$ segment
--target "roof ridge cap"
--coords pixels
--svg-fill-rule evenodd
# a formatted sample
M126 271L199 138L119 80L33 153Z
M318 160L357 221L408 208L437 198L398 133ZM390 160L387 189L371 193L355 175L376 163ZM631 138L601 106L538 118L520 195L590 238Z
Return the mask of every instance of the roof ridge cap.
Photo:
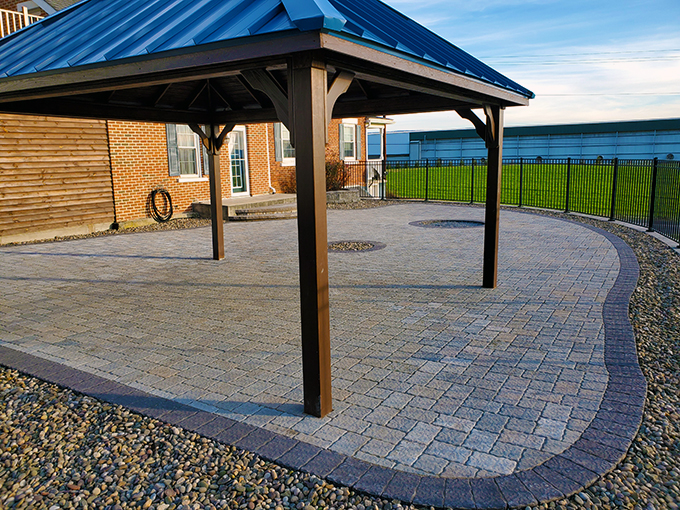
M347 21L337 9L327 0L281 0L291 20L299 30L304 31L324 29L341 31Z

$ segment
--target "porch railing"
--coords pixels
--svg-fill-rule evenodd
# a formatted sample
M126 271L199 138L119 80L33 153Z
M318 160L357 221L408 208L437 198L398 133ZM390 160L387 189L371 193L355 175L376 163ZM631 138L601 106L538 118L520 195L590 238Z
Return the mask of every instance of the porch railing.
M29 14L28 9L24 6L21 12L0 9L0 37L4 37L25 27L43 18L43 16L40 16Z

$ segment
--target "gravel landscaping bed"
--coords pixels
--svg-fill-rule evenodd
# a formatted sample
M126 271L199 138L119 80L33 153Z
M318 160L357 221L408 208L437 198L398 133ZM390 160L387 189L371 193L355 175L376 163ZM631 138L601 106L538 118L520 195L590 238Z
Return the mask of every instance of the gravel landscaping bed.
M368 496L274 464L237 449L126 410L7 369L0 369L0 508L93 509L151 508L160 510L218 508L292 508L303 510L318 508L395 509L415 507ZM533 508L538 509L586 508L677 509L680 502L680 258L672 249L651 236L617 224L555 213L544 214L588 223L617 234L635 250L640 266L640 280L631 300L630 317L636 336L641 367L650 386L641 429L624 461L616 469L573 497ZM186 219L134 229L140 231L209 225L209 220ZM383 206L394 201L363 201L356 204L337 204L336 209ZM78 237L115 234L111 232Z

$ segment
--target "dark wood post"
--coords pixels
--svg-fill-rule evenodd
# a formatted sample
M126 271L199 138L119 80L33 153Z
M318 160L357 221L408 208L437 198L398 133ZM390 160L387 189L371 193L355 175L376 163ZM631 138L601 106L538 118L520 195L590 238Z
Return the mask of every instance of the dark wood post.
M498 106L486 106L485 110L487 115L487 134L486 139L488 154L487 177L486 209L485 214L484 250L483 267L483 288L495 288L497 283L498 248L499 232L499 220L501 189L502 157L503 131L504 110Z
M209 170L210 198L211 210L212 243L213 247L213 260L222 260L224 256L223 212L222 201L221 180L219 158L219 151L215 143L209 143L210 147L207 147ZM216 136L217 126L209 126L211 140L215 140Z
M325 110L327 79L325 64L315 60L311 54L294 55L290 75L289 96L291 103L290 115L295 136L299 253L301 300L301 316L304 398L304 412L321 418L332 410L330 360L329 283L328 276L327 231L325 174Z

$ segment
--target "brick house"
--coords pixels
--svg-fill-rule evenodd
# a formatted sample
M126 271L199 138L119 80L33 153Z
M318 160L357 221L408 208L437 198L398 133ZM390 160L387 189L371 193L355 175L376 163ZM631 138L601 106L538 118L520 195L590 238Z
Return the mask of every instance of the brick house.
M176 216L189 213L193 202L209 200L209 185L204 153L199 138L187 126L146 123L0 115L0 243L50 237L108 229L112 223L131 222L149 217L147 202L149 193L161 186L170 192ZM221 152L222 198L294 192L295 159L288 132L282 124L250 124L236 127L229 136L228 149ZM382 159L385 123L378 119L354 118L332 120L326 154L327 160L353 160ZM0 8L28 15L43 16L72 4L75 0L32 0L18 3L14 0L0 0Z

